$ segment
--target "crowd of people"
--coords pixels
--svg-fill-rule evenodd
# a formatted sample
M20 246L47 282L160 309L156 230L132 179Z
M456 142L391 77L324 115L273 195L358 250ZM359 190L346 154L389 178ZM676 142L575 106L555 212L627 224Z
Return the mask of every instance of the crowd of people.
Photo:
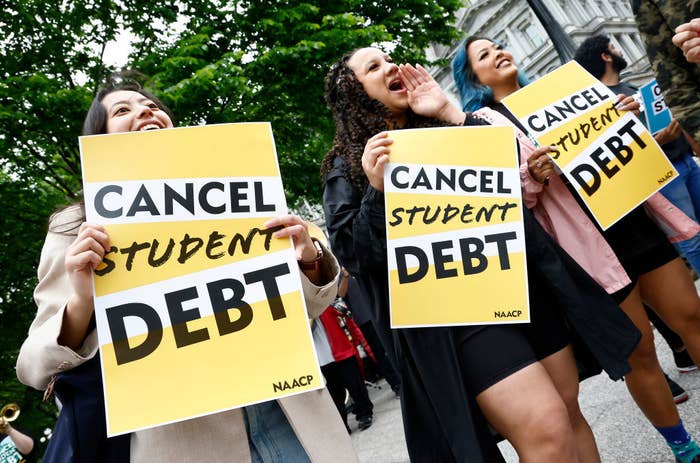
M280 227L273 237L294 242L311 329L326 388L107 439L91 277L111 245L105 227L85 221L85 205L80 201L53 214L40 260L35 298L38 311L17 359L17 375L25 385L55 393L62 408L43 462L235 461L240 462L354 462L358 460L350 442L346 390L361 431L372 426L373 409L364 378L382 375L400 399L409 458L416 462L504 462L496 443L507 438L523 462L600 462L596 440L578 404L579 380L604 371L613 381L623 378L632 398L680 463L700 463L700 447L686 430L675 406L681 396L658 364L650 319L676 354L688 356L687 369L700 360L700 299L681 255L700 273L700 171L692 155L700 155L700 20L647 0L632 0L639 26L649 44L649 56L675 120L654 137L681 175L609 228L603 231L552 160L557 148L537 145L501 100L530 83L510 53L487 37L470 37L460 44L451 66L462 104L457 108L422 65L395 64L389 55L374 47L355 49L341 56L326 75L325 97L335 124L334 144L322 161L323 202L329 246L312 237L306 222L294 214L267 220L264 227ZM519 149L531 322L527 323L394 329L390 327L384 174L394 144L389 132L403 129L492 125L512 125ZM83 135L136 131L147 125L160 129L173 128L174 114L155 96L133 84L116 82L99 91L85 117ZM619 108L639 113L634 87L619 80L626 61L606 36L595 36L581 43L575 59L618 96ZM29 454L34 450L6 423L0 431L13 439L20 454ZM662 12L672 16L675 30L660 34L652 23ZM664 231L650 215L669 225Z

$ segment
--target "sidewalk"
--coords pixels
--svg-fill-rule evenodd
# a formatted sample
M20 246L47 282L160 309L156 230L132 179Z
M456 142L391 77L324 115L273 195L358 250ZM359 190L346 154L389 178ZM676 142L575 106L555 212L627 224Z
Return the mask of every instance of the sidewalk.
M648 422L631 399L623 382L613 382L603 374L584 381L581 385L579 398L582 410L594 432L603 463L674 463L674 458L658 433ZM396 463L409 461L403 434L399 400L394 395L387 383L381 381L381 389L371 388L370 394L375 406L374 425L367 430L359 431L353 416L349 418L353 445L362 463ZM658 334L656 340L657 350L662 367L667 374L689 392L691 398L679 406L680 415L688 430L696 439L700 440L700 371L680 374L676 371L671 352ZM507 462L518 462L517 455L506 441L499 444Z

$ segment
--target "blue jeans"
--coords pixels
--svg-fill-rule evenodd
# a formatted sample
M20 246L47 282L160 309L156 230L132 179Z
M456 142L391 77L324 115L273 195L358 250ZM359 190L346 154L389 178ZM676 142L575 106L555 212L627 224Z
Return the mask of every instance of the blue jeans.
M266 402L245 407L243 413L251 456L252 463L311 463L305 451L276 400Z
M680 175L659 191L667 198L667 199L692 219L697 222L697 217L700 217L700 169L690 154L688 154L672 162L674 166ZM685 241L675 243L676 248L688 261L691 266L700 274L700 233L694 237Z

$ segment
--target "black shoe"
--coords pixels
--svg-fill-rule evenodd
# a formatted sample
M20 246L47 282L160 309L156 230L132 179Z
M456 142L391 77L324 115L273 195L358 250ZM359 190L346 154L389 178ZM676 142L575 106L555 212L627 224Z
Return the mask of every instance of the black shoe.
M673 351L673 355L675 363L679 372L685 373L697 370L698 368L690 357L686 349L679 352Z
M677 404L683 403L689 399L689 395L681 386L671 379L664 373L664 376L669 386L673 396L674 402Z
M370 416L364 416L357 419L358 423L358 427L360 430L364 430L368 428L372 425L373 421L373 419L372 415L368 415Z

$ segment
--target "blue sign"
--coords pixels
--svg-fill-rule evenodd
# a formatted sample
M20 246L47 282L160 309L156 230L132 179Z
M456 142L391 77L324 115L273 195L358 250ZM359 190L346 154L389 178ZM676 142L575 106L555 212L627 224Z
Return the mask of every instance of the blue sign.
M652 134L656 134L670 124L672 119L672 115L665 102L660 88L655 79L640 88L640 93L643 101L648 129Z

